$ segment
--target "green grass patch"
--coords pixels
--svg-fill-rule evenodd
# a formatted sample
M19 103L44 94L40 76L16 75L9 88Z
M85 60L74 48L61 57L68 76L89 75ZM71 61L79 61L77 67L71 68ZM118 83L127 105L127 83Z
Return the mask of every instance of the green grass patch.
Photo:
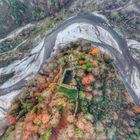
M59 92L66 93L65 96L70 99L76 99L78 93L77 90L73 89L70 89L66 87L62 86L60 86L58 90Z

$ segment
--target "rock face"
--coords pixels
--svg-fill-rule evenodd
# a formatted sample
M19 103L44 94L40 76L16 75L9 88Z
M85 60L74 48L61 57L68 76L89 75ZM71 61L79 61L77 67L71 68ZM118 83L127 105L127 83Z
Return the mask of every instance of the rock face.
M31 1L23 0L1 0L0 3L0 36L1 36L10 31L11 31L17 27L22 25L31 21L36 21L50 15L53 15L61 9L68 1L69 0L29 0Z

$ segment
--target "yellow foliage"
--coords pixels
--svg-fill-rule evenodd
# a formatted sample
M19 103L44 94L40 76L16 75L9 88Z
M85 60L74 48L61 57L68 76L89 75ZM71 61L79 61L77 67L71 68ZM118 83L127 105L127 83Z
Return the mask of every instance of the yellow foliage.
M135 111L133 112L140 113L140 106L134 105L133 110Z
M96 47L97 48L93 48L90 52L91 55L98 55L100 53L100 49Z
M61 106L65 107L67 103L66 102L64 99L60 99L58 105L63 105Z

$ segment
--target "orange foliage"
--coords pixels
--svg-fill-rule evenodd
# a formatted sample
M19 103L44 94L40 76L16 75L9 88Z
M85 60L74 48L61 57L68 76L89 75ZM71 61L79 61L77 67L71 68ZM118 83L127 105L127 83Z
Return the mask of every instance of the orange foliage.
M37 115L39 116L35 115L37 116L34 116L33 123L38 125L39 124L41 119L40 120L41 116Z
M83 76L82 83L83 85L87 85L94 81L95 81L95 79L92 74L90 74L88 75L84 77Z
M98 48L93 48L90 52L91 55L98 55L100 53L100 49Z
M82 79L82 83L83 85L87 85L91 83L90 82L87 76Z
M86 64L85 63L85 61L81 60L77 63L80 65Z
M42 122L43 124L47 124L49 122L49 118L47 114L42 114Z
M67 104L66 101L63 99L61 99L58 104L58 105L62 105L64 108Z
M32 123L30 122L26 124L26 131L33 132L31 131L35 131L35 129Z
M12 125L16 123L16 117L12 115L8 115L7 118L9 126L10 125Z
M133 109L136 113L140 113L140 106L136 105L135 106L134 104Z
M25 131L23 135L22 140L28 140L29 136L30 136L30 132L26 131Z

